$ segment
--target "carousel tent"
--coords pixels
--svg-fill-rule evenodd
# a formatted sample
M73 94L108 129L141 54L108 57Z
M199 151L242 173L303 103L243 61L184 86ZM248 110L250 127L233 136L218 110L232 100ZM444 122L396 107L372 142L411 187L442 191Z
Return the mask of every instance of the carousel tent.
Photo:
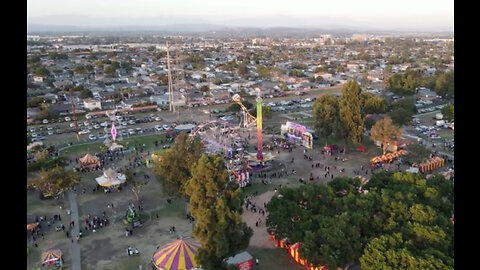
M157 269L162 270L187 270L194 269L199 266L195 259L195 254L199 247L200 247L200 243L196 240L192 238L185 239L180 239L168 244L161 247L154 253L152 262Z
M79 159L80 164L83 166L88 166L92 165L99 166L100 164L99 160L98 158L91 155L87 153L84 157L80 158Z
M124 174L118 173L112 169L110 168L106 170L105 170L102 176L98 177L95 179L100 186L108 187L118 185L126 182L126 177Z
M32 230L36 228L37 227L37 223L29 223L31 224L27 224L27 230Z
M60 250L56 249L57 250L49 250L47 251L42 253L41 257L42 265L49 265L54 263L61 259L62 255L62 253Z

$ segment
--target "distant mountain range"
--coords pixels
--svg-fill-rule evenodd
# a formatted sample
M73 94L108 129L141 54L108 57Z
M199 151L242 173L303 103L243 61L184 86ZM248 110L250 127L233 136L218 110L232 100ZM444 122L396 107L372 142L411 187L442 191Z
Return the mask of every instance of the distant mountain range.
M76 14L54 15L38 17L27 17L27 33L66 32L147 32L170 33L201 33L217 31L259 33L269 34L278 30L290 32L312 31L335 32L383 32L436 32L443 32L453 35L453 25L437 26L443 23L436 17L419 21L412 18L408 20L403 20L399 23L394 20L382 19L380 24L372 18L366 19L355 19L348 17L322 16L295 16L283 14L237 18L222 18L166 15L162 16L129 17L109 16L102 17Z
M229 33L244 34L272 34L277 35L286 34L311 34L315 35L322 34L337 34L341 33L346 34L358 33L383 34L414 33L453 35L452 31L446 31L442 28L421 31L410 29L394 29L376 28L357 27L342 25L326 25L322 27L314 27L310 26L298 27L252 27L230 26L211 24L203 24L182 24L160 25L150 25L152 26L142 25L94 26L62 25L32 24L27 24L27 34L66 33L117 33L121 34L132 33L180 34L197 33L210 33L215 32L227 34Z

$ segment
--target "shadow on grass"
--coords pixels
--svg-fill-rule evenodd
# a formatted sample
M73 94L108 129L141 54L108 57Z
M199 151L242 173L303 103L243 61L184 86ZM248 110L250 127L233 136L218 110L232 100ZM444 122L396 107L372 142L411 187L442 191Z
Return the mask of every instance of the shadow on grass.
M160 207L160 209L153 210L150 214L151 214L152 218L156 217L157 213L160 217L168 217L185 218L186 212L186 202L182 200L178 199L174 200L173 200L171 204L165 204Z

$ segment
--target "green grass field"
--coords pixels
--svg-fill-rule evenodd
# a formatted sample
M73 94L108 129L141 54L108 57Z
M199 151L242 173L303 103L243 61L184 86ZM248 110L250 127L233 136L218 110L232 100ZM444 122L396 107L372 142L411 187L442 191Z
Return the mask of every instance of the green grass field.
M165 135L155 135L137 136L125 139L118 142L126 147L132 146L145 145L145 150L152 149L154 148L154 143L156 140L159 144L159 146L163 144L167 144ZM84 144L74 145L63 150L61 152L62 155L77 155L89 152L91 153L100 152L101 150L101 146L104 146L103 142L93 142Z
M441 138L449 140L454 139L454 131L450 129L440 129L438 132L438 134Z

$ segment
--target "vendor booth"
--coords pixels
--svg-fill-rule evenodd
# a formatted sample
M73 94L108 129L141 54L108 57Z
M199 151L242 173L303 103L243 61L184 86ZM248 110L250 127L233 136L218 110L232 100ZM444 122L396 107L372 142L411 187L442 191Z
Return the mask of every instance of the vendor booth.
M245 251L235 255L234 257L229 257L226 261L228 265L234 265L239 268L237 269L244 270L253 270L253 258L249 253Z

